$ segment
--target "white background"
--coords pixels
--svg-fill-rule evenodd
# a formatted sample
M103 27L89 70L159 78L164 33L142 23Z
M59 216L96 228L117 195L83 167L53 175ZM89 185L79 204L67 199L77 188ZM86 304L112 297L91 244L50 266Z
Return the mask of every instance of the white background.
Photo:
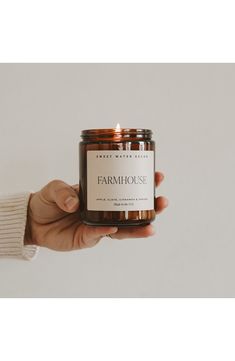
M42 248L36 261L31 263L18 261L1 260L0 296L105 297L219 297L235 295L234 277L235 269L234 183L235 179L234 160L235 145L234 132L235 66L210 64L164 64L114 64L60 65L15 64L0 66L0 159L1 169L0 186L2 192L13 192L23 190L37 190L55 177L72 184L78 182L78 143L82 129L97 127L114 127L118 121L122 127L145 127L153 130L157 146L156 157L157 168L165 173L166 178L158 193L169 197L169 207L155 222L156 235L148 239L135 239L116 241L105 239L95 248L69 253L58 253Z

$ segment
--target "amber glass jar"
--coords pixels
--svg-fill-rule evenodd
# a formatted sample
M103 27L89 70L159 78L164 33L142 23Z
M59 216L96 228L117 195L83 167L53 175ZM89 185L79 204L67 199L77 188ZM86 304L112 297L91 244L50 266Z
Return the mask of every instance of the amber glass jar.
M154 202L155 143L152 139L152 131L148 129L111 128L113 129L97 129L83 130L81 134L82 140L79 144L79 159L80 209L82 221L89 225L103 226L104 225L124 226L145 225L153 221L155 217Z

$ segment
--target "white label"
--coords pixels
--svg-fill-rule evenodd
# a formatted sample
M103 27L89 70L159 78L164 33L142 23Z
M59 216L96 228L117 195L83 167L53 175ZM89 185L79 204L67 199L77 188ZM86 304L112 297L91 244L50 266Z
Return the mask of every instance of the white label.
M114 150L115 151L107 150L87 151L87 206L88 210L105 211L127 211L150 210L154 209L154 151Z

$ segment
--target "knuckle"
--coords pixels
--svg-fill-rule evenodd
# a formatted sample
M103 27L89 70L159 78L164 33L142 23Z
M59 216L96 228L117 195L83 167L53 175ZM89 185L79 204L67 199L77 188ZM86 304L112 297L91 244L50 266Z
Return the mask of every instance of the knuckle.
M50 188L54 188L56 189L62 185L66 185L65 184L62 180L56 179L53 180L48 183L48 187Z

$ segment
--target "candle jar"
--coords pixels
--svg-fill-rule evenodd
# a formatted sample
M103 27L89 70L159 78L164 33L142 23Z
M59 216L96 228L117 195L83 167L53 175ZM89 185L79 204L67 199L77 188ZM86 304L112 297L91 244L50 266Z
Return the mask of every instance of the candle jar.
M82 141L79 144L79 190L80 206L79 211L81 215L81 219L85 224L99 226L116 226L121 227L126 226L147 225L155 219L154 201L155 187L154 181L155 165L155 143L152 139L152 131L148 129L111 128L113 129L95 129L83 130L81 134Z

